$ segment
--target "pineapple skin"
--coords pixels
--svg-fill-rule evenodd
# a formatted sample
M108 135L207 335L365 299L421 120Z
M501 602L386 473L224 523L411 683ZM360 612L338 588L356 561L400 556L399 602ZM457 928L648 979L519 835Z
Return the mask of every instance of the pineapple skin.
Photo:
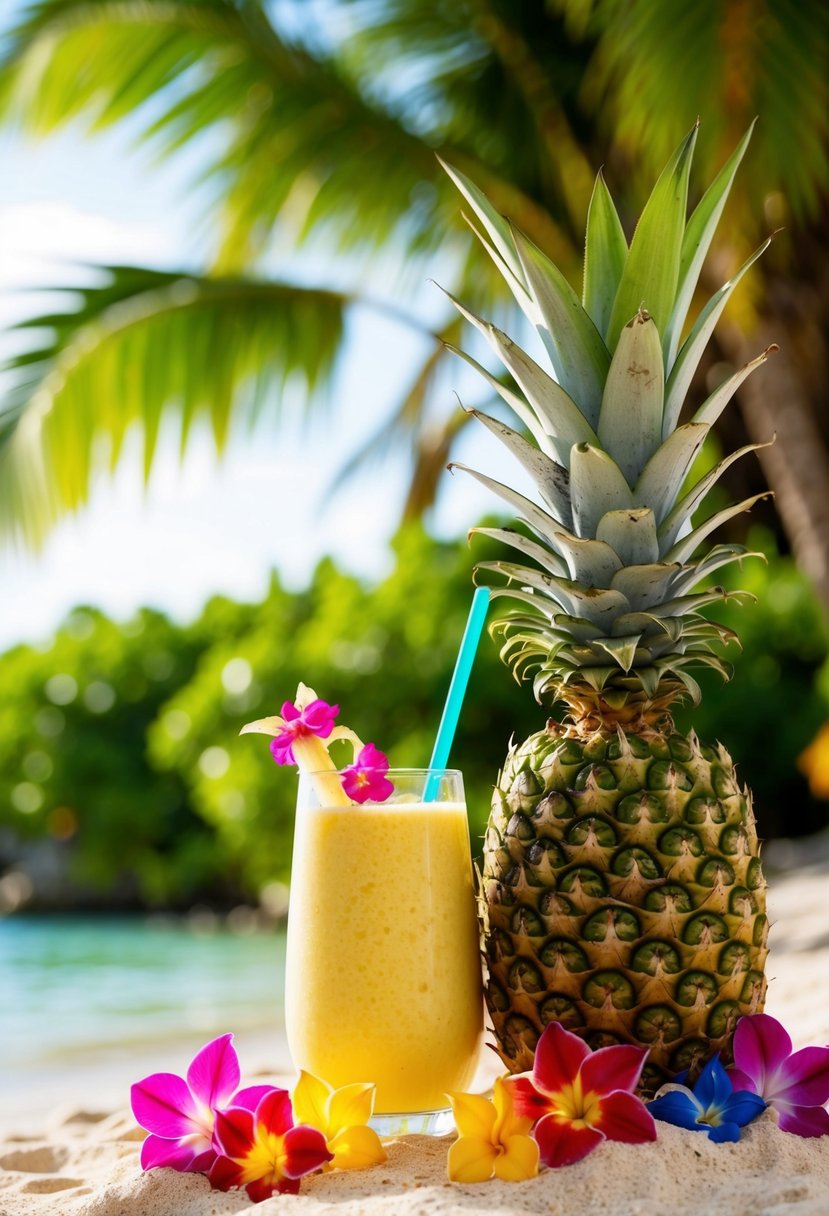
M732 759L724 748L701 745L693 733L684 738L667 726L652 730L640 722L638 734L620 726L588 732L553 722L510 751L494 792L485 841L481 893L487 1001L499 1053L511 1073L532 1069L536 1040L553 1019L583 1038L594 1049L620 1042L650 1050L639 1088L644 1097L688 1070L692 1080L706 1061L720 1051L728 1061L737 1018L763 1010L768 927L763 876L750 792L739 786Z

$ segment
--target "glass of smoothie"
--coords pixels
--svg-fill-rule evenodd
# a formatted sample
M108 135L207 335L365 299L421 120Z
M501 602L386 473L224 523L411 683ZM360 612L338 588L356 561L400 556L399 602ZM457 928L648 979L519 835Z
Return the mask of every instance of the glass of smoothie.
M440 1134L453 1128L445 1096L447 1091L468 1089L478 1061L482 1032L481 968L469 834L461 773L453 770L391 769L386 773L394 791L380 802L366 801L358 805L343 797L340 778L332 772L300 772L289 915L285 992L287 1036L294 1064L337 1087L359 1081L376 1083L375 1128L385 1134L412 1132Z

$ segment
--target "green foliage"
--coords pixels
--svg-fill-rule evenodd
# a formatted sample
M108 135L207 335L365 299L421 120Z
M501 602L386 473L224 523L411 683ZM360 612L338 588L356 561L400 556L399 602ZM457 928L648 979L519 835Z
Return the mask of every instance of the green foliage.
M373 589L324 560L306 591L289 593L274 579L261 606L215 598L192 626L178 627L148 609L120 627L93 609L76 609L47 648L19 646L0 657L0 866L17 863L42 878L46 867L56 872L45 888L54 900L179 907L203 898L219 902L255 897L269 881L288 878L296 781L292 770L274 766L265 737L237 735L244 722L278 711L302 679L341 708L341 721L388 752L394 765L427 764L470 601L469 573L474 559L488 559L501 549L495 528L466 545L438 542L414 526L397 539L395 571ZM829 713L829 661L818 606L806 580L757 533L750 544L769 552L769 565L753 560L735 577L758 596L757 607L720 610L745 639L732 684L702 677L706 695L691 719L701 737L726 743L756 795L761 836L812 831L825 824L825 812L810 797L795 761ZM485 636L476 661L451 761L464 772L475 851L488 813L490 792L512 735L517 741L543 724L545 712L535 705L528 685L517 686Z
M197 647L161 615L145 609L121 628L93 608L74 611L48 647L18 646L0 658L0 859L14 860L22 849L36 877L45 877L45 897L61 902L71 881L74 899L105 899L118 907L137 902L162 905L191 900L201 893L224 891L224 876L206 826L192 813L179 775L153 771L147 761L145 735L150 724L175 689L192 676Z

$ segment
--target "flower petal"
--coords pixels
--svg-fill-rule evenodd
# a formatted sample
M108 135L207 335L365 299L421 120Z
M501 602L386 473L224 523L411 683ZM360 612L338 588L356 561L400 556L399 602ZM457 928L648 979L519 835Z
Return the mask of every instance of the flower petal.
M795 1106L779 1115L779 1126L781 1130L804 1137L815 1137L829 1134L829 1112L822 1106L809 1107L805 1106Z
M548 1115L539 1121L534 1130L534 1136L539 1146L540 1159L543 1164L554 1168L573 1163L582 1159L595 1149L605 1138L602 1132L597 1129L585 1126L576 1129L570 1122L560 1120L554 1116Z
M241 1107L250 1111L254 1111L262 1099L277 1087L270 1085L256 1085L241 1089L234 1094L227 1105Z
M742 1091L746 1091L755 1092L755 1085L752 1079L740 1069L734 1066L729 1066L726 1070L731 1081L735 1092Z
M165 1139L151 1134L142 1142L140 1158L141 1169L146 1170L157 1168L169 1168L187 1173L197 1154L192 1146L184 1144L178 1140Z
M221 1153L230 1158L243 1158L248 1155L254 1140L254 1113L240 1107L231 1107L224 1111L217 1111L214 1132L214 1139Z
M455 1122L460 1138L481 1139L491 1143L496 1119L496 1108L485 1096L451 1091L447 1096L452 1107Z
M524 1181L537 1175L539 1163L539 1145L530 1135L516 1134L508 1138L504 1146L504 1151L497 1155L493 1164L494 1173L499 1179L507 1181Z
M333 1157L331 1164L333 1168L345 1170L366 1168L384 1162L388 1157L377 1134L373 1129L366 1126L352 1126L344 1129L327 1143Z
M648 1049L627 1045L621 1045L601 1048L593 1052L583 1063L580 1074L584 1092L593 1091L603 1096L617 1090L634 1091L648 1055Z
M775 1078L769 1078L769 1091L764 1095L769 1100L783 1098L787 1103L805 1106L823 1106L829 1099L829 1048L813 1046L799 1050L778 1067Z
M756 1091L764 1096L767 1083L792 1053L792 1043L789 1035L776 1019L764 1013L742 1016L737 1023L733 1043L734 1065L753 1080Z
M212 1166L217 1156L216 1151L211 1147L195 1156L189 1167L189 1172L207 1174Z
M297 1083L292 1094L294 1116L298 1123L307 1124L317 1128L328 1135L328 1120L327 1105L333 1088L319 1078L301 1069Z
M723 1116L727 1121L735 1123L740 1127L744 1126L763 1113L767 1105L763 1098L755 1094L744 1091L737 1091L724 1105L722 1109Z
M602 1097L600 1101L600 1121L594 1124L608 1139L632 1144L649 1142L656 1139L656 1130L653 1117L641 1099L630 1093L621 1090Z
M704 1129L703 1125L697 1122L698 1117L702 1112L702 1108L690 1091L682 1092L674 1090L659 1097L648 1103L647 1110L654 1118L686 1129L699 1131Z
M516 1114L513 1102L513 1089L509 1078L500 1075L494 1082L493 1103L497 1115L490 1135L494 1143L504 1145L510 1137L517 1135L525 1136L529 1134L536 1117Z
M488 1139L462 1136L449 1147L447 1171L450 1181L462 1183L477 1183L486 1181L491 1178L497 1151Z
M545 1029L539 1039L536 1049L532 1074L534 1084L542 1093L555 1094L575 1079L581 1066L590 1054L590 1048L582 1039L567 1030L557 1022L551 1022Z
M536 1089L530 1072L511 1076L507 1083L509 1087L513 1103L513 1109L518 1116L528 1118L534 1123L550 1111L552 1105L549 1097Z
M211 1109L226 1105L240 1083L240 1071L238 1057L232 1043L233 1035L229 1033L212 1040L199 1051L188 1068L186 1076L187 1083L193 1095Z
M292 1127L285 1132L283 1140L285 1159L282 1169L288 1179L297 1179L316 1170L332 1160L333 1155L328 1149L324 1136L317 1129L302 1125Z
M137 1122L146 1130L167 1139L177 1139L205 1129L197 1122L199 1113L189 1087L183 1078L171 1073L156 1073L132 1085L130 1093L132 1110Z
M740 1141L740 1126L735 1122L725 1121L716 1126L704 1125L704 1129L708 1132L709 1139L715 1143L732 1142Z
M328 1113L329 1127L334 1134L342 1129L366 1125L373 1114L376 1091L375 1085L371 1083L355 1083L337 1089L332 1093L328 1103Z
M327 738L332 732L335 720L339 712L339 706L329 704L320 699L315 699L302 710L301 719L305 727L320 738Z
M285 1089L273 1087L262 1099L256 1107L254 1118L257 1126L262 1126L269 1133L280 1136L286 1133L294 1124L293 1114L289 1092Z
M706 1063L699 1078L693 1088L694 1095L703 1108L707 1109L711 1107L724 1108L733 1094L733 1085L718 1057L714 1056Z
M224 1155L218 1155L207 1175L212 1188L224 1191L239 1187L244 1173L244 1168L231 1159Z

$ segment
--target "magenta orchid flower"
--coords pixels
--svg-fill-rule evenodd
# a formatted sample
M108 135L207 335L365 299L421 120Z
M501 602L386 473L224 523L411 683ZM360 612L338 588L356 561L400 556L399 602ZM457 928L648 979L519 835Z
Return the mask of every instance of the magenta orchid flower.
M318 698L305 705L288 702L283 703L280 715L283 721L282 728L269 745L276 764L285 765L292 765L297 763L293 750L294 740L312 737L327 739L332 733L339 709Z
M233 1035L228 1033L215 1039L200 1050L191 1063L184 1078L172 1073L155 1073L131 1086L131 1107L138 1124L151 1134L142 1143L141 1165L144 1170L165 1166L183 1172L206 1172L215 1160L214 1132L216 1113L229 1105L254 1109L265 1095L273 1090L273 1086L254 1086L239 1090L240 1072L238 1058L232 1043Z
M354 764L345 768L342 773L342 785L348 797L361 804L368 801L381 802L387 799L394 791L394 784L386 777L389 767L389 760L373 743L367 743L356 757Z
M536 1048L533 1070L510 1079L515 1114L534 1119L533 1134L539 1146L541 1163L555 1168L581 1160L606 1139L630 1143L650 1142L656 1139L656 1127L652 1116L634 1092L648 1053L646 1049L625 1045L605 1047L592 1052L583 1039L552 1021L542 1033Z
M271 1197L275 1192L297 1194L301 1177L321 1168L333 1159L323 1134L315 1128L304 1125L295 1125L290 1097L285 1089L271 1089L252 1110L235 1107L216 1113L215 1141L219 1150L208 1175L212 1187L225 1191L244 1187L251 1201L260 1202Z
M829 1047L807 1047L795 1052L789 1035L776 1019L766 1014L744 1015L737 1024L733 1044L734 1066L728 1070L735 1091L748 1090L759 1095L778 1112L778 1121L781 1129L804 1137L815 1137L829 1134L829 1112L824 1108L829 1099Z

